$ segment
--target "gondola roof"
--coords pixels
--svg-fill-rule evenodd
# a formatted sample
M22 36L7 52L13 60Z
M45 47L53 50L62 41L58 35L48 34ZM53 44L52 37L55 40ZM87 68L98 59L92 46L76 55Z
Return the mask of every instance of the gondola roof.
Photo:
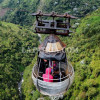
M66 55L64 49L66 46L56 35L53 34L49 35L49 36L45 38L44 42L39 46L39 57L43 59L47 59L50 60L48 59L53 60L58 60L59 61L65 59Z
M39 51L43 51L47 53L56 52L58 52L64 49L66 46L59 38L59 37L53 34L49 35L51 36L46 37L44 41L39 47Z

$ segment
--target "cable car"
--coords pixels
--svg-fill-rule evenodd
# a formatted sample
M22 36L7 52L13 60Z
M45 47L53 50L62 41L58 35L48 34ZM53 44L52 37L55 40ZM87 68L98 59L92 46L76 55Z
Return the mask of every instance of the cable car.
M58 29L59 31L58 26L51 28L52 21L47 21L48 23L47 25L41 26L45 21L40 22L40 21L37 20L36 29L36 33L49 34L51 34L50 35L46 37L44 41L42 42L38 48L38 52L37 63L33 66L32 73L32 79L34 84L40 92L41 93L45 95L52 96L56 96L64 93L68 90L72 83L74 79L74 70L72 66L68 61L65 50L66 46L59 38L57 35L64 35L68 36L69 32L70 32L68 28L66 29L65 27L67 26L63 25L66 23L61 22L60 30L63 30L64 28L64 32L62 33L58 33L57 31ZM54 13L50 14L36 13L38 14L31 14L37 17L39 16L43 16L60 17L71 18L75 18L75 17L68 15L58 15ZM56 23L56 26L57 24L54 20L54 24ZM40 30L44 28L46 30ZM48 33L46 33L46 32L48 28ZM65 31L67 30L67 34ZM38 28L39 32L37 30ZM42 24L39 24L40 23Z

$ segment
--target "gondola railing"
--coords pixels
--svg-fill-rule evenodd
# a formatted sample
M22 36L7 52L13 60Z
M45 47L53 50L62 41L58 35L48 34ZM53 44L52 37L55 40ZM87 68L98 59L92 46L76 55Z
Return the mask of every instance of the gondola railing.
M57 81L62 80L68 79L70 74L70 77L72 75L74 71L73 70L73 66L72 68L71 64L69 64L67 65L71 67L68 67L67 71L68 70L69 70L69 74L65 75L67 76L62 77L59 79L50 79L49 80ZM38 66L35 64L33 68L32 75L33 73L34 77L38 77L38 79L44 80L43 79L43 77L39 76L38 70ZM44 78L45 79L47 79L49 78ZM64 68L64 70L65 70L65 69Z

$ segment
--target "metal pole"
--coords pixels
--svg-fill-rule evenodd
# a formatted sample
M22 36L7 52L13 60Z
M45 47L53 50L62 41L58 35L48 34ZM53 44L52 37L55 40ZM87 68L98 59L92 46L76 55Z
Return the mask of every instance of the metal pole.
M40 60L38 70L38 76L35 78L37 79L36 86L39 91L40 91L39 84L38 86L38 81L39 71L41 60L40 58Z
M53 73L53 60L52 62L52 75Z
M41 59L40 60L38 70L38 74L39 76L39 71L40 67Z
M48 82L49 80L49 70L48 72ZM50 59L49 61L49 69L50 67Z
M61 74L60 65L60 61L59 64L59 69L60 81L61 83Z

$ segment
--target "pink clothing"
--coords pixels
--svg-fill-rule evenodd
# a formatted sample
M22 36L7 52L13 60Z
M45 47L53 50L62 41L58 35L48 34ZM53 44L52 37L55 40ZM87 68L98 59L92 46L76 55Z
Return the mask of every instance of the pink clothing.
M51 68L46 68L46 72L47 73L43 74L43 80L47 82L53 82L53 76L49 73L51 73ZM52 80L51 81L51 79L52 79Z
M54 62L53 67L56 67L56 64Z

